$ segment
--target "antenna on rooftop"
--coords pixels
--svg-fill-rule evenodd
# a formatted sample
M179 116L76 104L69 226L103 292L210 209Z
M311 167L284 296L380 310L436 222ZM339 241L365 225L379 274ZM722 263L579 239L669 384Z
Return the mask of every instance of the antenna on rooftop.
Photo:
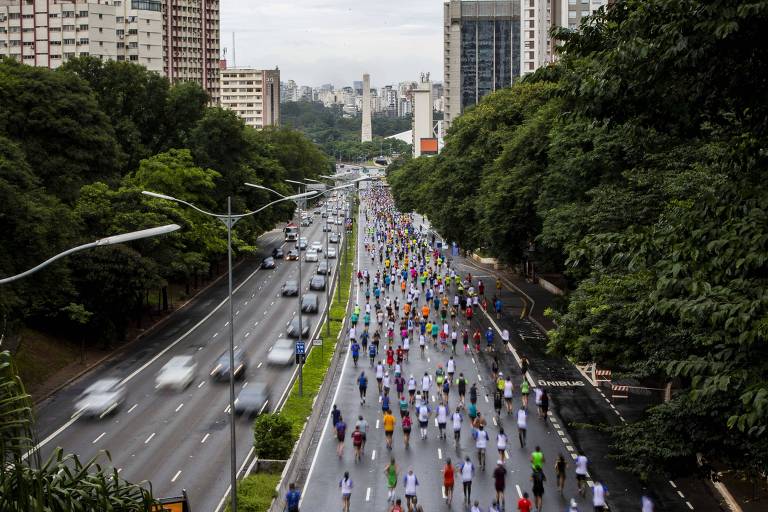
M235 46L235 32L233 32L232 35L232 60L233 64L232 66L233 68L236 67Z

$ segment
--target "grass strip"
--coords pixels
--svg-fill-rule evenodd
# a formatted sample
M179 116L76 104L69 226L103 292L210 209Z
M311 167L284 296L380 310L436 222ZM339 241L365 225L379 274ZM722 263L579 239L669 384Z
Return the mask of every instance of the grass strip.
M238 511L245 512L264 512L268 511L271 505L272 501L276 496L276 489L280 480L281 472L260 472L248 476L238 483ZM229 504L226 509L227 512L231 510Z

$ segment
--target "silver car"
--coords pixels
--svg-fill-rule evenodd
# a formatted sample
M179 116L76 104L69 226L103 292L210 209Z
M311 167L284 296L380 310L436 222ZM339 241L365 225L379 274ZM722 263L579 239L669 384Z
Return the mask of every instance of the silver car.
M328 258L335 258L337 257L337 253L336 248L332 247L329 247L326 256Z
M285 338L280 338L274 345L267 358L269 364L282 365L287 365L293 363L295 352L295 343L293 340Z
M156 389L168 388L180 391L185 389L191 384L195 377L197 369L197 365L193 356L186 355L182 356L176 356L170 359L161 369L156 378Z
M116 410L123 403L126 394L125 389L120 380L115 378L100 379L90 386L81 394L76 403L74 417L79 415L103 418Z

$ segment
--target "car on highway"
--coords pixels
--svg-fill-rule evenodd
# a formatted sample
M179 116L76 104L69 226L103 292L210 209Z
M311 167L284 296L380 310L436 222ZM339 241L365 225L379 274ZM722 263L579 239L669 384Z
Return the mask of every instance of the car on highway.
M172 357L161 369L157 375L155 380L157 389L163 389L168 388L179 391L186 389L194 380L197 370L197 364L193 356L186 355Z
M311 249L315 250L318 252L322 252L323 250L323 246L322 242L318 241L314 241L311 245Z
M335 247L329 247L326 256L326 258L336 258L337 256L337 252Z
M287 280L283 285L281 289L281 294L284 296L294 296L298 295L299 289L298 281L294 280Z
M295 343L292 339L280 338L277 341L269 352L267 358L268 364L283 365L291 364L294 360L295 356Z
M341 225L343 221L342 220L340 217L337 217L335 221L336 226L337 225Z
M274 258L270 256L265 258L264 258L261 263L261 268L264 269L272 269L276 268L276 263Z
M296 315L291 321L288 326L287 331L287 335L292 338L298 338L299 326L299 319ZM309 320L305 318L302 318L302 338L308 338L311 326Z
M320 261L316 270L317 275L318 274L325 275L329 273L330 269L330 268L327 261Z
M306 250L308 246L308 241L306 237L301 237L297 245L300 250Z
M230 356L229 351L225 351L218 358L210 374L213 379L219 381L228 380L230 376ZM235 379L240 379L244 377L247 364L247 359L244 351L240 349L236 349L234 352L234 375Z
M294 261L299 259L299 254L298 250L294 249L290 249L287 255L287 260L291 261L292 260Z
M314 215L320 215L320 213L321 213L319 209L315 210L313 212Z
M326 281L325 276L321 275L316 275L311 278L309 286L310 290L325 290L326 285Z
M75 415L103 418L116 410L122 404L125 399L126 393L125 389L120 380L116 378L109 378L96 381L81 393L75 404Z
M322 231L325 232L330 232L332 229L328 223L327 223L323 226Z
M302 296L301 305L301 311L305 313L317 313L319 306L319 299L317 294L311 293L307 293Z
M319 252L313 249L310 249L306 251L305 256L305 261L310 262L317 262L319 258L318 253Z
M338 233L334 232L330 234L328 239L329 243L337 244L340 240L340 237Z
M284 252L282 248L274 248L272 252L272 257L275 259L283 259L284 257Z
M328 217L328 213L327 211L323 211L321 214L322 219L323 218L327 218Z
M310 226L311 223L310 218L304 218L306 219L302 219L301 224L302 227L306 227Z
M265 382L260 382L249 382L247 386L242 389L235 400L235 414L250 418L256 416L266 409L269 401L269 385Z

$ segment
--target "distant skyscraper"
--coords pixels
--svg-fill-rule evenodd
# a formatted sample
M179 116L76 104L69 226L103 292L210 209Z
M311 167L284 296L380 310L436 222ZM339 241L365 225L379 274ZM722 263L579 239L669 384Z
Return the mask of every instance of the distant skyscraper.
M413 91L414 102L413 103L413 116L412 127L413 141L412 145L414 158L422 155L437 154L438 150L438 139L435 135L434 130L432 84L429 79L429 74L422 74L420 81L417 86Z
M486 95L495 90L510 86L521 73L521 0L486 0L472 1L450 0L444 4L444 64L445 120L447 126L468 107L476 104ZM529 0L532 4L540 0Z
M363 74L363 85L362 117L361 140L363 142L372 141L371 111L370 84L370 79L369 74Z

